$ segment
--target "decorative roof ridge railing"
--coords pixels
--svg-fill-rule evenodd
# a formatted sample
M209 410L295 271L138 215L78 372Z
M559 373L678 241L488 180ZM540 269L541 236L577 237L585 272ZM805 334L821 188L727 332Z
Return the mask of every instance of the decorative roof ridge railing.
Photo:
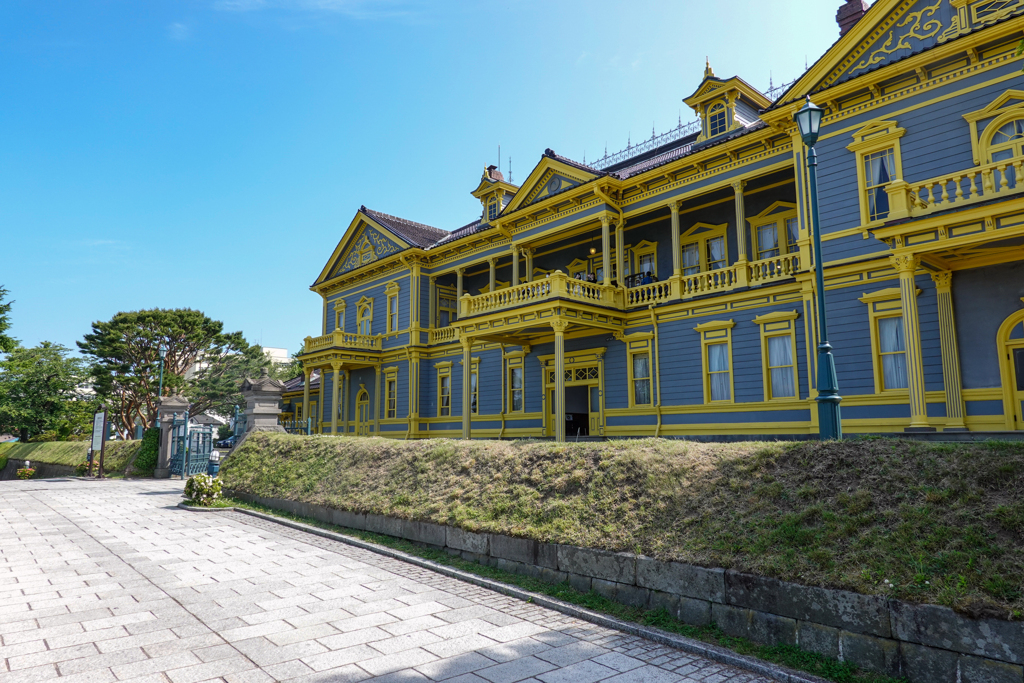
M774 103L774 102L799 80L798 78L788 82L775 86L771 86L764 93L765 97Z
M652 138L641 142L636 145L628 144L627 148L612 154L607 154L603 157L586 165L599 170L603 170L614 165L653 150L691 134L699 132L701 125L699 119L685 124L680 121L678 126L660 135L654 135L652 129Z

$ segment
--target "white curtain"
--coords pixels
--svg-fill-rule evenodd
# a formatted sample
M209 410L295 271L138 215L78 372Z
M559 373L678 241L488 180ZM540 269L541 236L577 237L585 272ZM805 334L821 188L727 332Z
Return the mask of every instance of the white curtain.
M727 344L712 344L707 347L709 373L710 371L711 401L728 400L732 397L729 378L729 364Z
M725 255L724 251L725 243L723 238L710 238L707 242L709 269L721 268L725 266Z
M889 201L885 186L891 181L891 166L892 160L887 151L877 155L873 155L866 160L869 185L875 188L869 192L870 212L872 218L883 217L889 213Z
M698 274L700 270L700 262L699 247L697 243L683 245L682 252L682 258L683 274Z
M638 405L646 405L651 403L650 380L649 357L647 354L635 354L633 358L634 396L634 403Z
M779 255L778 243L777 224L773 223L768 225L758 227L758 238L759 258L769 258Z
M795 397L795 391L791 339L789 335L768 337L768 350L771 385L771 395L776 398L787 397Z
M879 318L878 325L880 350L882 354L883 374L884 389L904 389L908 387L906 364L904 331L901 317Z

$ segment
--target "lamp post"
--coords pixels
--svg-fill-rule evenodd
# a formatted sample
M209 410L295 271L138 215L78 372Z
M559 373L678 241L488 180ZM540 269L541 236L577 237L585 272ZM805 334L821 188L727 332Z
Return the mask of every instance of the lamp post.
M162 399L163 369L165 357L166 357L167 350L165 346L161 343L158 348L159 358L159 376L158 399Z
M821 440L842 438L840 407L841 398L839 393L832 348L828 341L820 228L819 223L816 178L817 157L814 146L818 138L824 110L813 104L808 96L805 106L793 115L803 141L808 148L807 159L816 278L818 325L819 330L817 396L819 420L819 436Z

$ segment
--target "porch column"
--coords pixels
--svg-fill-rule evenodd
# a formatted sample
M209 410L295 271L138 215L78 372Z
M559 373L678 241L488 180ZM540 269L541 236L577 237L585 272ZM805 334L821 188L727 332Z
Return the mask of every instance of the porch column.
M496 287L496 258L491 256L488 260L489 264L489 292L494 292Z
M456 300L460 300L462 296L463 292L463 278L464 268L459 267L457 270L457 272Z
M429 318L427 327L431 329L435 328L436 322L435 306L436 304L436 276L430 276L429 299Z
M341 363L336 362L332 362L332 391L331 430L332 436L336 436L338 432L338 419L339 407L338 403L339 397L339 384Z
M624 218L621 218L616 225L616 234L615 263L616 279L620 288L625 288L624 272L623 268L624 244L625 237L624 232Z
M381 395L380 391L381 387L381 368L379 363L374 366L375 377L374 408L374 435L379 437L380 404L381 406Z
M605 214L600 217L601 223L602 254L603 284L608 287L611 282L611 263L610 258L611 254L610 239L610 216Z
M565 426L565 376L564 333L569 323L561 320L552 321L552 326L554 330L555 362L554 370L555 374L555 442L562 442L566 441Z
M519 251L517 246L513 245L511 249L512 253L512 271L511 286L513 287L519 284Z
M938 315L944 384L946 399L946 413L947 419L944 431L967 431L964 421L964 407L955 320L951 292L952 273L948 270L931 275L936 286L938 309Z
M936 431L928 422L918 312L916 303L917 289L915 279L915 274L920 262L919 257L912 254L890 255L890 260L899 273L905 345L905 352L911 422L906 431Z
M735 212L737 243L737 285L746 286L749 282L747 266L748 259L747 250L747 230L745 212L745 201L743 192L745 185L745 181L737 181L732 184L735 195ZM778 239L785 239L781 234Z
M672 263L674 277L681 277L681 246L679 216L679 206L678 202L672 202L669 207L671 214Z
M524 280L526 282L531 282L533 279L533 248L527 247L523 249L525 256L526 273Z
M471 354L472 346L472 340L467 337L462 340L463 353L462 400L462 439L471 439L471 384L472 362Z
M303 401L302 419L308 421L310 417L309 410L310 386L310 381L312 372L312 368L303 368L304 378Z
M350 371L346 369L343 373L344 389L344 393L342 398L343 418L343 432L346 436L348 433L348 420L349 408L348 408L350 389Z

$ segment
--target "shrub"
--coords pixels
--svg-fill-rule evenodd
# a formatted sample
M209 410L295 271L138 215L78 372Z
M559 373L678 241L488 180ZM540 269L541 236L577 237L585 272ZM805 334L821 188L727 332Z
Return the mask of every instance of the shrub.
M83 476L87 474L90 468L90 464L88 461L84 461L75 466L75 471L77 476Z
M220 498L222 485L220 480L205 474L199 474L190 478L186 483L184 490L184 497L189 504L204 507L209 506L216 500Z
M35 468L19 468L16 473L16 475L19 479L26 480L31 478L35 473Z
M155 469L158 462L159 440L160 432L159 428L150 428L145 431L141 443L138 454L134 463L134 467L141 471L150 471Z

